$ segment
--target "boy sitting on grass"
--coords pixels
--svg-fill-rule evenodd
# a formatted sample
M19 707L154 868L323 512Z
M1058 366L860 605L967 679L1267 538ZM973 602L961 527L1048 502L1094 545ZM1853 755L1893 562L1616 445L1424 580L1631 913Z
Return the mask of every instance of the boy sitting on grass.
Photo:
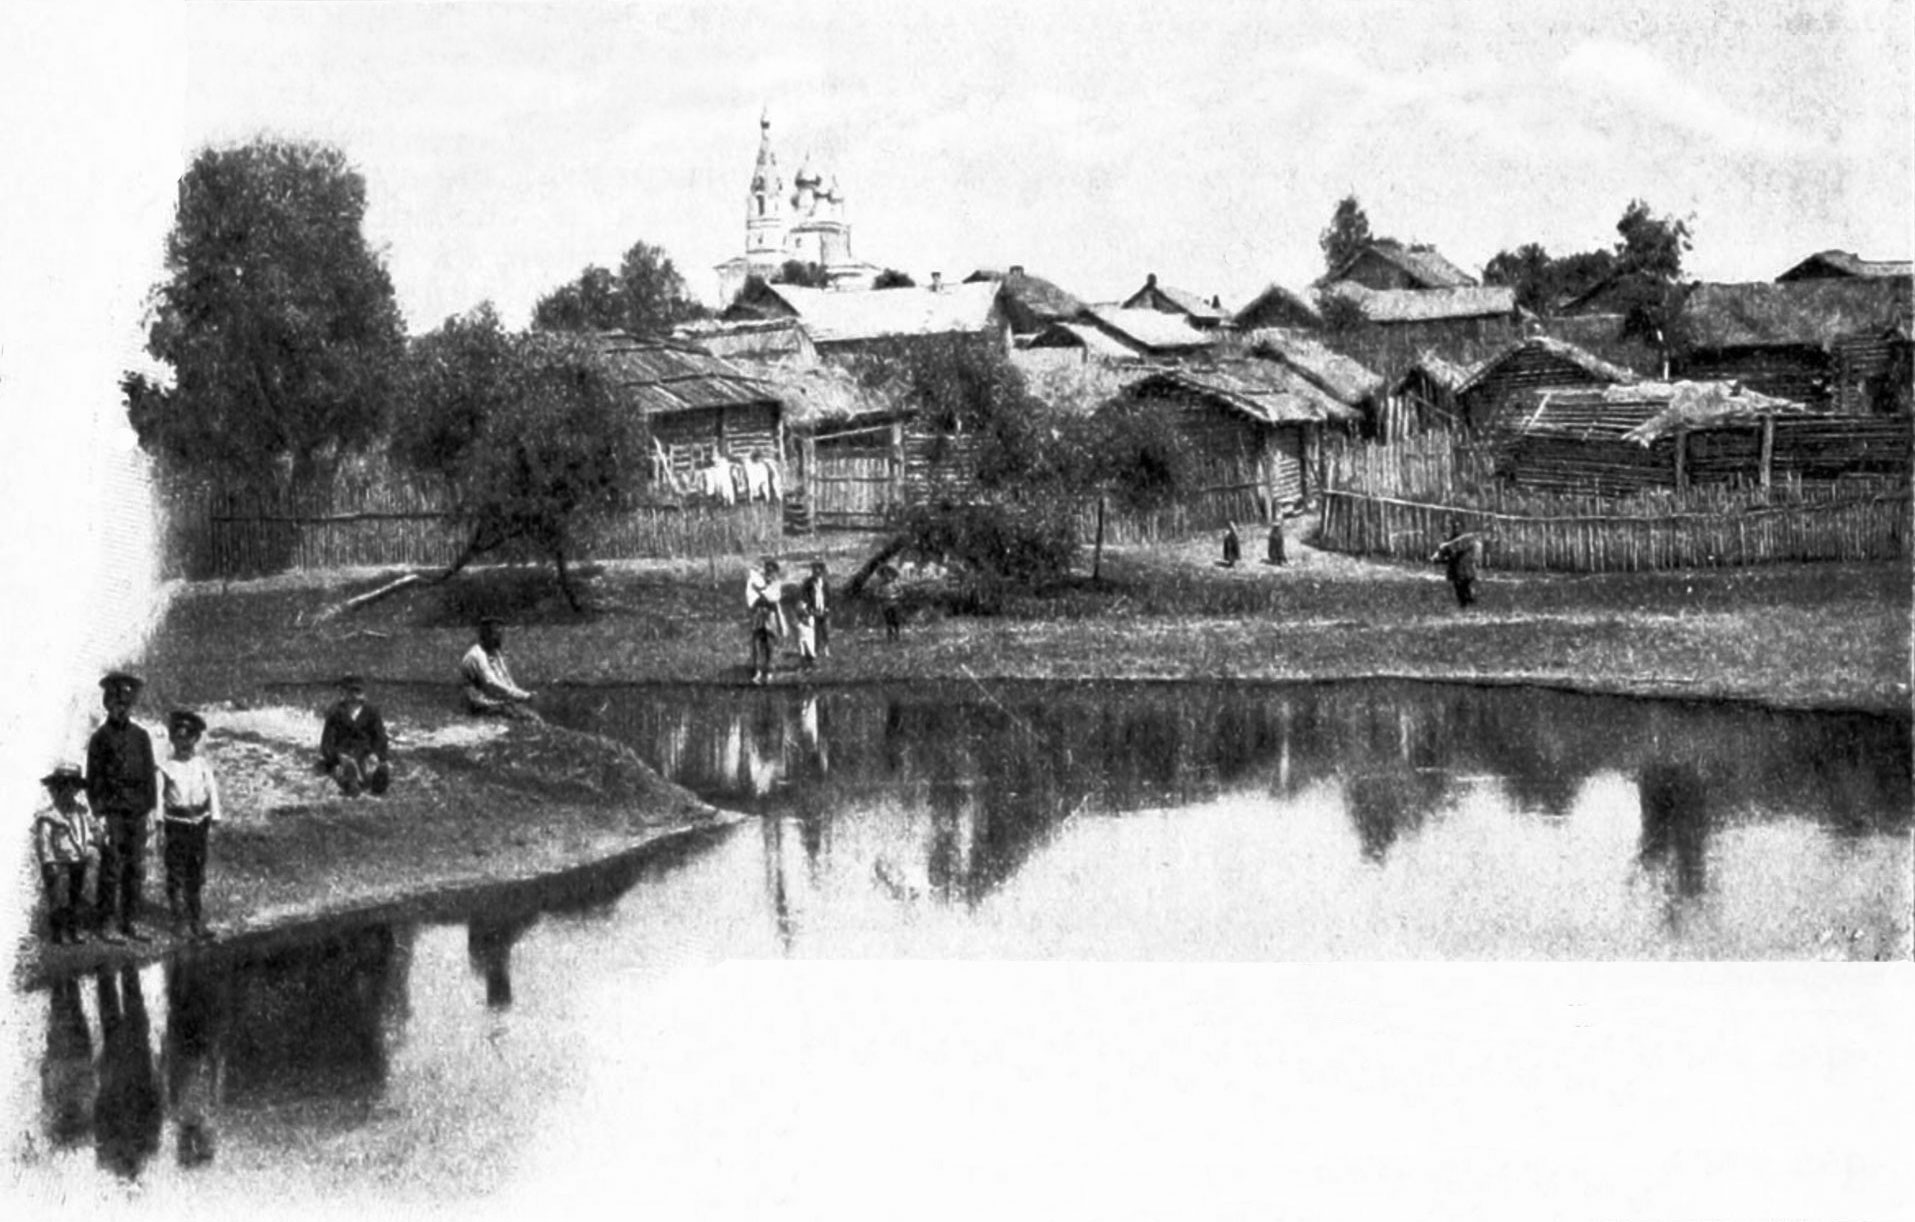
M159 763L167 898L174 936L204 939L209 936L202 918L201 901L211 825L222 817L217 782L209 763L197 751L206 723L198 713L180 708L168 715L168 734L172 755Z

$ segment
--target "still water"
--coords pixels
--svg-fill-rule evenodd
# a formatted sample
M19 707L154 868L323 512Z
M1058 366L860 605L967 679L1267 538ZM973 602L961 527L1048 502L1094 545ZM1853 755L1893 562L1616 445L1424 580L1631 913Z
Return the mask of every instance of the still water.
M1557 959L1860 959L1910 955L1911 777L1907 720L1382 682L1269 687L1212 685L574 691L558 696L555 720L615 737L709 800L759 817L671 854L503 891L460 913L215 949L150 967L60 981L15 999L31 1017L10 1054L39 1067L12 1170L27 1185L78 1200L107 1191L180 1207L240 1206L262 1191L306 1201L369 1193L386 1204L566 1183L613 1132L646 1133L657 1146L617 1151L634 1173L691 1166L736 1114L687 1123L685 1109L741 1072L731 1034L685 1028L684 991L714 963L742 959L1190 960ZM777 1111L762 1056L731 1097ZM774 1017L744 1016L753 1045L795 1039Z

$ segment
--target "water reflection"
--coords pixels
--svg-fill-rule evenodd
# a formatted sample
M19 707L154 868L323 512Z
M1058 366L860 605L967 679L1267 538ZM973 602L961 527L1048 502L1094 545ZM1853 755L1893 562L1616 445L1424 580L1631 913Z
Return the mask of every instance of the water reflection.
M129 965L115 973L103 968L96 974L96 999L103 1038L93 1119L99 1163L127 1180L136 1177L149 1157L158 1149L162 1122L162 1102L150 1039L150 1026L138 971Z
M41 1077L44 1131L55 1149L82 1144L92 1132L92 1116L98 1084L92 1041L82 1004L80 979L71 977L55 981L48 990L48 1020Z
M487 1007L495 1009L509 1008L513 1000L510 960L512 947L538 919L539 911L535 908L513 912L489 912L473 916L467 924L467 955L472 968L484 979Z
M221 986L223 977L197 955L187 954L166 965L167 1022L164 1046L168 1100L176 1125L176 1158L181 1167L198 1167L213 1161L221 1074L221 1050L220 1027L226 1012Z

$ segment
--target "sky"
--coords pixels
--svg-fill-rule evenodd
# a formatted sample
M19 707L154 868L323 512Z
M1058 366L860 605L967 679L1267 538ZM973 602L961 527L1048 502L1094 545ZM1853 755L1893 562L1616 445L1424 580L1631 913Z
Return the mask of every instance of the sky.
M1302 286L1321 271L1317 238L1339 197L1354 191L1377 233L1432 243L1472 272L1499 250L1533 240L1560 254L1614 243L1614 224L1632 197L1694 224L1693 273L1712 280L1769 279L1805 254L1834 246L1881 259L1911 255L1909 12L1907 3L1364 3L1034 4L1007 4L196 4L186 9L183 150L267 132L336 142L367 178L369 236L384 248L409 327L419 332L486 299L517 324L538 297L593 263L611 266L640 238L664 247L696 294L715 296L713 265L742 251L744 199L765 112L787 182L808 156L846 191L856 255L919 278L1019 263L1092 301L1123 297L1155 271L1164 282L1240 305L1272 280Z

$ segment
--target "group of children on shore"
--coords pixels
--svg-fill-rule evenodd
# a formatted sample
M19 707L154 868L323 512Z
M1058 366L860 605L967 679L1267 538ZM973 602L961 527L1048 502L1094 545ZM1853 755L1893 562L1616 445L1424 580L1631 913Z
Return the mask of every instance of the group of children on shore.
M101 679L106 719L89 738L85 771L71 763L58 766L41 779L49 801L34 814L35 852L47 898L49 940L56 944L85 942L89 933L82 919L85 879L90 866L96 871L92 931L108 943L150 941L134 921L143 891L146 852L155 821L161 833L166 895L175 936L207 938L201 902L211 827L221 819L219 787L213 769L197 751L207 723L193 709L174 709L166 719L169 754L157 758L148 732L130 719L143 681L121 671Z
M800 670L814 670L819 658L829 654L828 568L823 560L812 561L807 575L790 598L781 579L782 567L775 558L764 557L757 568L748 569L745 592L750 646L751 684L762 686L770 681L778 641L786 635L785 604L791 607L791 626L798 648ZM886 563L874 573L876 596L882 614L888 640L899 639L902 617L898 569Z

